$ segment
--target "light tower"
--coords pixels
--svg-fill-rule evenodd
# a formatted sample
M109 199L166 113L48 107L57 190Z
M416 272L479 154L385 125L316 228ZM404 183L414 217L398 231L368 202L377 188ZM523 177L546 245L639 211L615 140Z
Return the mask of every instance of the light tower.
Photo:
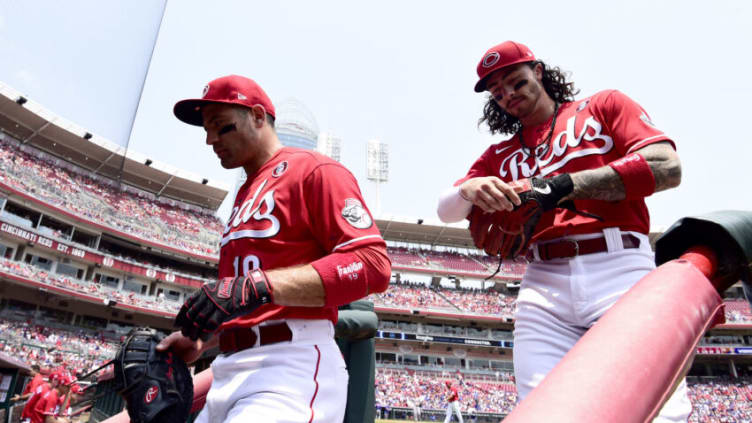
M389 169L388 156L388 144L382 142L376 139L372 139L368 141L367 150L367 179L376 184L376 215L380 215L381 211L380 204L380 197L379 192L380 184L388 181L388 173Z
M321 132L318 137L318 142L317 151L340 163L341 161L341 156L342 140L331 131L327 131Z

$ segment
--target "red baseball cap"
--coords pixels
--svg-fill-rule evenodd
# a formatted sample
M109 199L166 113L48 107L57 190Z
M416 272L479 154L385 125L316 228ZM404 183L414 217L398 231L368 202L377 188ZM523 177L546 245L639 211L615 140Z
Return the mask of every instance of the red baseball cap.
M177 118L186 123L198 126L203 126L203 121L201 109L204 105L211 103L234 104L250 108L256 105L261 105L271 117L276 117L274 107L270 99L260 86L252 79L236 75L229 75L211 81L204 88L202 99L188 99L180 101L174 105L174 113Z
M535 57L530 49L523 44L512 41L506 41L493 47L486 52L480 61L477 66L477 72L479 79L474 88L475 92L483 92L486 88L486 79L492 72L515 64L536 61Z
M74 380L71 375L70 375L66 373L62 373L59 380L60 384L66 386L71 385L74 381Z

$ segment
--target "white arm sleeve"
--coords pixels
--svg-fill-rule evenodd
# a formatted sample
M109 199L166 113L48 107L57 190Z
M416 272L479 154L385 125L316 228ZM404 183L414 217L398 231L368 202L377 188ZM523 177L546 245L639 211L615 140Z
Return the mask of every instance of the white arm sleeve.
M466 218L470 212L472 207L472 203L462 198L459 192L459 187L452 187L444 192L440 195L437 213L440 220L445 223L449 223L458 222Z

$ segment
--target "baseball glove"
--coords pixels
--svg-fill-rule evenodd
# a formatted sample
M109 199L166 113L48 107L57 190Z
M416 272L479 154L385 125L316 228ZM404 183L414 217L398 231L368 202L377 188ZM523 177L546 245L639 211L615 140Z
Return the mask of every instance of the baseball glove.
M171 352L158 352L155 348L163 337L151 328L134 328L128 335L113 361L115 366L114 377L115 387L126 402L128 414L132 423L186 422L188 418L193 399L193 381L185 362Z
M537 178L529 178L516 181L509 184L520 197L521 203L511 211L503 211L492 213L486 213L475 205L469 216L470 224L469 228L476 247L484 250L487 254L507 259L513 259L527 250L537 224L544 212L556 208L559 201L573 191L573 184L569 174L562 174L549 179Z

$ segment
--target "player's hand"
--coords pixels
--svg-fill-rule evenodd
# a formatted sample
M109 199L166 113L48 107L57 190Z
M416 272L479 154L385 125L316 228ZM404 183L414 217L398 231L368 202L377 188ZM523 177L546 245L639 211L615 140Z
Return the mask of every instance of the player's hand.
M193 340L200 339L206 341L219 327L222 323L252 312L262 305L272 303L272 289L264 272L258 269L251 272L249 277L224 278L216 282L205 283L200 289L188 298L176 316L175 325L181 328L182 334Z
M460 195L467 200L487 213L492 213L498 211L510 211L521 203L518 195L512 187L497 177L493 176L488 177L483 177L471 178L460 185Z
M170 350L188 364L198 360L202 353L203 352L205 343L200 340L192 340L184 335L180 332L176 331L164 338L160 342L156 347L156 351L163 351Z
M488 214L475 207L471 211L468 217L470 221L469 229L476 247L484 250L487 254L508 259L512 259L526 251L531 241L538 223L543 213L556 208L560 201L573 191L573 184L569 174L563 174L550 178L528 178L515 181L508 185L516 192L521 201L520 205L514 207L513 211L504 211Z
M532 201L536 202L538 207L545 211L553 210L565 198L572 193L574 187L571 177L568 173L564 173L551 178L541 178L535 177L523 179L513 182L511 185L514 190L519 193L520 198L526 203Z
M15 395L10 398L10 402L15 402L19 400L20 398L20 396L19 395Z

